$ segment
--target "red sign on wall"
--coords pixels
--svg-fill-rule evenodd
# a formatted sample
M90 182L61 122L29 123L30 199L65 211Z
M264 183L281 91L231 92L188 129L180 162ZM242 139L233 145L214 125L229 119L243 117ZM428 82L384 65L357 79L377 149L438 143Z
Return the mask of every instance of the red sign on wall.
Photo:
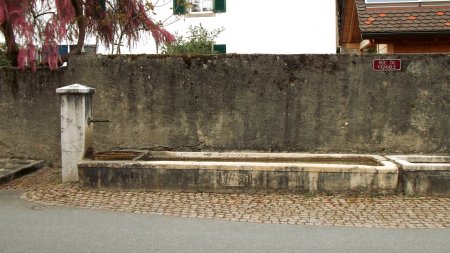
M373 60L373 70L376 71L397 71L401 70L401 60L399 59L377 59Z

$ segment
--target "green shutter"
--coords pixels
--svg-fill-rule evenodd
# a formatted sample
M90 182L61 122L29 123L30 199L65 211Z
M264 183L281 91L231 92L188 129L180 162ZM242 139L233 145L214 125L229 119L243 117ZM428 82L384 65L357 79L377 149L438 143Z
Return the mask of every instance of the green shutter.
M220 54L226 54L226 44L217 44L213 45L213 51Z
M96 3L97 1L97 5L99 5L102 11L105 11L106 9L106 1L104 0L97 0Z
M219 13L226 12L226 0L214 0L214 12Z
M177 15L185 14L186 12L186 0L173 0L173 13Z

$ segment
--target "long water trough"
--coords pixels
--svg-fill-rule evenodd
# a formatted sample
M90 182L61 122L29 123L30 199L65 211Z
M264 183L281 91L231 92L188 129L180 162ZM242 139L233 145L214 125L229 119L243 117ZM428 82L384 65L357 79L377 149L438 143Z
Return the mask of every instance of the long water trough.
M78 164L78 170L81 186L90 188L142 190L162 190L194 192L310 192L382 194L395 193L398 182L398 169L395 164L380 156L374 155L286 153L230 152L176 152L133 150L119 150L98 153Z

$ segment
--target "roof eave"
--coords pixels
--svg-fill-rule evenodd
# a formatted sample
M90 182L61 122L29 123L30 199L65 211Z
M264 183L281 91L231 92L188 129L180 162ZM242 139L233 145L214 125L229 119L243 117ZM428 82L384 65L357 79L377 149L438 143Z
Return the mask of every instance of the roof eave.
M362 39L371 39L383 37L395 37L416 36L439 36L450 37L450 30L448 31L414 31L394 32L363 32L361 33Z

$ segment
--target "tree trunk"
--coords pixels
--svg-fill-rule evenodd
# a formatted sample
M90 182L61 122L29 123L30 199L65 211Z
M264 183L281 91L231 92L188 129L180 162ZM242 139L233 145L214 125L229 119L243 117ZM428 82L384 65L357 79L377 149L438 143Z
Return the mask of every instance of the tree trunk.
M85 23L82 6L79 4L78 0L71 0L71 2L75 10L76 20L77 18L78 32L78 39L76 47L72 50L71 49L70 53L62 57L62 62L66 62L69 58L69 57L73 55L80 54L82 48L84 44L86 33L86 28Z
M5 21L2 25L1 29L4 35L7 49L6 53L8 58L11 62L13 66L18 66L18 60L17 58L19 51L17 44L15 40L15 36L14 31L9 21Z

